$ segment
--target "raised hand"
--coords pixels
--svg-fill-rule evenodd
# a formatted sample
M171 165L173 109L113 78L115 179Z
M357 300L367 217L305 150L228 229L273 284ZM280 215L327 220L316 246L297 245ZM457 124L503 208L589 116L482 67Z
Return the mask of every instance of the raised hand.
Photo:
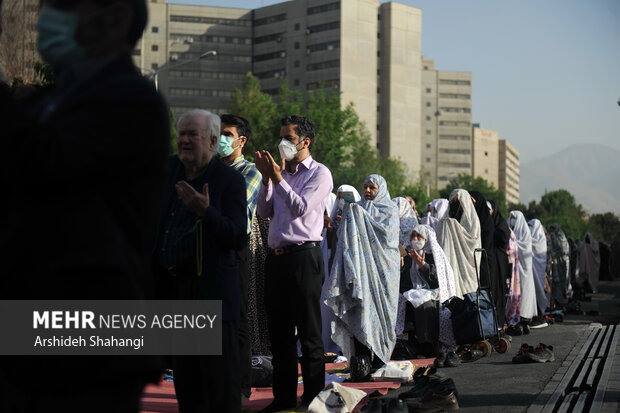
M203 215L205 211L210 205L210 200L208 190L208 183L204 184L202 193L197 191L185 181L180 181L175 184L175 188L179 196L185 205L199 216Z

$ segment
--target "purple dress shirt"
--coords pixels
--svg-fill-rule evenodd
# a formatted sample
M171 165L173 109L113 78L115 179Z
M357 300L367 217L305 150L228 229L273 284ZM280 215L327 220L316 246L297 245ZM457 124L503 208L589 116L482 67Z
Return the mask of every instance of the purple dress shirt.
M298 245L306 242L323 240L321 236L324 223L324 213L328 196L333 188L332 175L328 168L308 157L299 164L295 173L290 173L287 169L282 172L283 181L276 185L272 182L267 186L261 182L256 210L261 218L271 218L269 229L268 242L269 247L278 248L290 245Z

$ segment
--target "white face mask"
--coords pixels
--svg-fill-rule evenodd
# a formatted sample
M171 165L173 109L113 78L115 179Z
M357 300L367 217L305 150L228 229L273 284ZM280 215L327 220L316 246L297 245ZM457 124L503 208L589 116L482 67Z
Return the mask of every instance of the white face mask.
M298 151L296 145L286 139L282 139L279 145L278 146L281 158L287 160L285 161L290 161L294 158Z
M345 206L346 203L344 199L342 198L341 197L338 201L338 206L340 210L343 210Z
M425 240L411 240L411 244L413 248L417 251L421 250L424 246L425 246L426 242Z

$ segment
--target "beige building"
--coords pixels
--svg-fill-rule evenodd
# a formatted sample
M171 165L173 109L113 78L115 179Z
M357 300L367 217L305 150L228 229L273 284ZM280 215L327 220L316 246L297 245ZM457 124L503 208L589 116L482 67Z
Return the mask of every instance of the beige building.
M520 180L519 163L519 152L506 140L499 140L499 170L498 174L499 180L499 189L503 191L506 195L507 204L515 204L519 203L519 184Z
M10 84L14 78L20 78L27 83L32 83L38 80L34 70L35 63L42 61L37 51L37 36L36 27L40 5L38 0L5 0L0 2L2 10L0 14L1 18L0 24L3 32L0 36L0 67L6 81Z
M422 105L421 134L422 147L421 154L422 173L427 181L441 189L445 187L450 179L461 173L472 175L472 125L471 121L472 95L472 76L470 72L445 71L435 70L434 61L422 57L422 82L421 101Z
M499 145L498 132L496 131L480 128L478 124L474 124L472 134L473 138L472 177L482 177L496 188L499 188Z
M225 112L230 107L235 87L240 88L243 84L247 72L252 71L252 14L251 10L217 7L168 4L163 0L153 0L147 3L149 8L149 20L143 36L134 50L134 61L144 74L157 78L158 88L166 97L175 115L197 107L220 113ZM208 55L201 59L201 55L209 51L216 51L217 55Z
M321 88L335 89L340 93L343 106L352 101L358 114L369 130L372 144L382 155L401 159L407 164L409 178L416 181L420 168L421 10L397 3L381 3L377 0L294 0L252 10L217 7L168 4L163 0L149 1L150 20L144 36L134 53L135 62L147 74L157 73L159 86L176 114L196 106L221 113L229 109L234 89L242 87L247 71L259 78L264 92L277 96L283 78L289 89L301 91L306 98L309 92ZM198 60L200 54L214 49L218 54Z

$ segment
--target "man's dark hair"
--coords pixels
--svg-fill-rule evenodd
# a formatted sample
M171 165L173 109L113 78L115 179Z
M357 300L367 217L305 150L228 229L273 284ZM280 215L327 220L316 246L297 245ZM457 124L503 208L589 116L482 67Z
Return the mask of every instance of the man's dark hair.
M236 127L239 136L245 136L249 142L252 132L249 122L244 118L236 115L230 114L224 114L220 116L221 123Z
M315 134L314 125L313 121L305 117L297 115L291 115L286 117L281 120L281 125L284 126L292 125L296 125L295 130L296 134L301 138L299 139L309 138L311 141L309 148L310 150L314 140Z

